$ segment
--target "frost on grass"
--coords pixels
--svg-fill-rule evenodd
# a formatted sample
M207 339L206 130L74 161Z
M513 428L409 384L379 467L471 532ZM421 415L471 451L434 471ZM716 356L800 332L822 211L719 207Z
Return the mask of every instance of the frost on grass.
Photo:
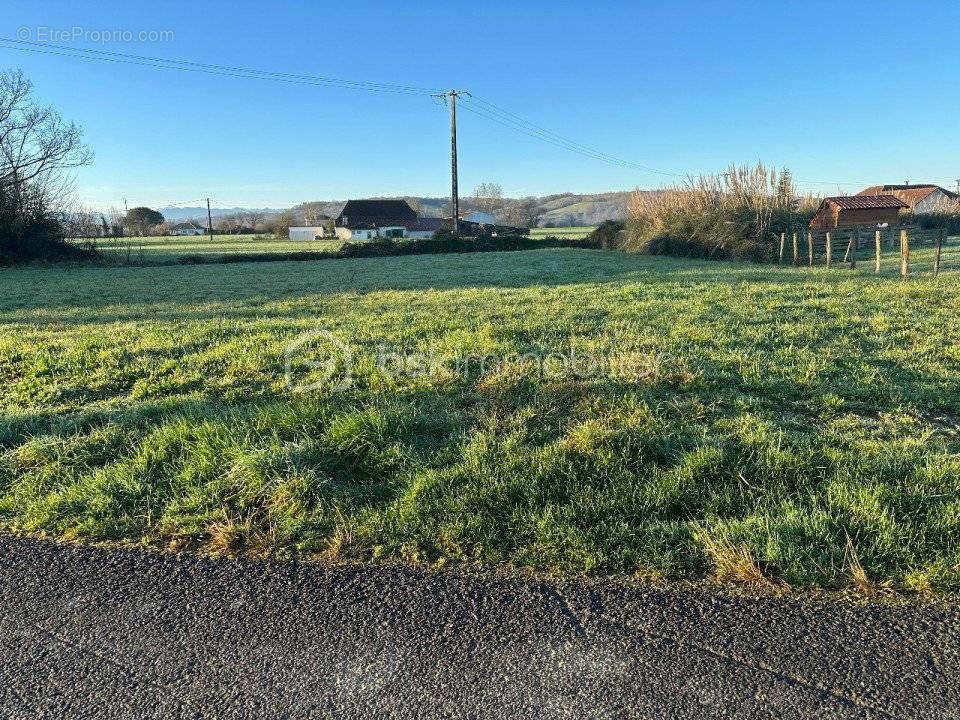
M309 554L334 560L405 559L429 562L507 563L566 572L626 573L663 578L720 578L804 586L951 588L960 584L960 445L954 418L960 417L960 340L954 331L960 292L950 269L936 283L919 277L904 282L860 273L691 262L594 251L552 250L538 252L288 263L161 267L19 268L4 270L0 314L0 521L9 528L64 537L130 540L228 553ZM377 371L376 352L382 345L422 352L523 355L568 350L615 353L646 372L586 376L536 374L520 360L488 372L385 376ZM348 392L291 394L284 383L284 349L291 340L319 326L349 341L355 354L353 385Z

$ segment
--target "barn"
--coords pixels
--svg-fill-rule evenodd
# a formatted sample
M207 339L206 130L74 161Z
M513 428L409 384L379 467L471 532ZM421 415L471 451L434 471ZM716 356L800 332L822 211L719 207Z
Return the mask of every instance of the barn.
M827 197L821 203L815 215L810 222L810 229L829 230L834 228L861 225L877 226L898 224L900 211L909 206L894 195L877 194L879 195L864 195Z

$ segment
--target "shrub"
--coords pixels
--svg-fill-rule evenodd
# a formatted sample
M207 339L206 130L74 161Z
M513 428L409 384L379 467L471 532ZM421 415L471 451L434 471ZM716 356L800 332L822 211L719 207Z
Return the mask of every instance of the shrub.
M603 222L590 233L584 240L593 243L595 247L602 249L619 249L623 247L624 243L623 233L625 228L625 223L620 221L608 220Z
M64 239L62 225L46 207L42 197L34 201L29 195L29 188L18 197L9 189L0 189L0 265L41 260L55 261L91 259L98 254L93 248L74 245Z
M960 234L960 210L953 210L955 211L925 213L908 216L906 220L915 224L924 229L935 229L944 228L949 235L953 235Z

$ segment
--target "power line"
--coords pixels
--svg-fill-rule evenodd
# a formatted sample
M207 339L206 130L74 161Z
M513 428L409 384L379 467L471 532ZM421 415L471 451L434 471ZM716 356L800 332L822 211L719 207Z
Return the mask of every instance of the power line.
M100 50L73 47L0 37L0 42L5 49L97 61L141 66L157 69L176 70L240 78L270 80L299 84L374 92L382 92L419 95L428 95L436 89L388 83L352 80L322 76L287 73L235 66L207 64L184 60L170 59Z
M537 139L562 149L576 153L588 158L624 168L669 175L676 177L685 177L681 174L664 171L660 171L605 154L578 144L561 136L555 136L547 131L529 128L519 123L503 116L490 113L464 103L463 108L467 111L533 138Z
M593 157L626 167L630 167L656 174L678 177L685 177L687 174L664 170L625 160L585 145L538 125L527 119L511 111L505 109L483 98L473 95L471 99L483 105L485 110L519 127L524 127L544 137L551 138L579 151L586 153Z
M248 79L260 79L346 89L419 95L436 95L438 89L386 83L349 80L338 78L269 71L230 65L218 65L101 50L71 47L60 45L0 37L0 46L12 50L147 67L155 69L177 70ZM684 174L660 170L612 156L574 141L537 125L482 98L476 98L483 106L483 112L478 108L469 108L472 112L554 145L597 160L622 167L682 178Z
M0 37L0 48L19 51L169 70L176 70L247 79L271 80L296 84L372 92L381 92L421 96L443 94L439 89L391 83L353 80L324 76L279 72L238 66L210 64L197 62L59 45L4 37ZM475 95L464 99L463 109L533 138L585 157L619 167L654 174L678 178L688 178L695 174L669 171L626 160L580 143L541 126L511 111ZM806 185L869 185L870 181L856 180L818 180L794 178L795 183Z

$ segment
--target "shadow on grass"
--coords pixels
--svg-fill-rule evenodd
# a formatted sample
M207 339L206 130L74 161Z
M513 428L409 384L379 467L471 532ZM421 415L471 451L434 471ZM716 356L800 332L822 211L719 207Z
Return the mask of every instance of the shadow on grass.
M614 251L561 249L498 253L428 255L293 262L157 267L126 267L20 268L4 271L10 290L0 302L0 320L11 313L39 312L47 316L26 322L51 321L68 324L207 319L241 316L257 311L256 306L337 295L363 295L381 292L413 292L574 287L588 292L590 286L632 283L663 286L667 290L683 289L691 285L767 284L782 287L828 290L854 279L869 286L900 281L890 272L877 277L865 270L801 268L643 256ZM222 304L223 308L201 309L192 305ZM69 311L64 316L50 317L57 310ZM271 314L289 314L289 308ZM912 281L923 281L918 274Z

